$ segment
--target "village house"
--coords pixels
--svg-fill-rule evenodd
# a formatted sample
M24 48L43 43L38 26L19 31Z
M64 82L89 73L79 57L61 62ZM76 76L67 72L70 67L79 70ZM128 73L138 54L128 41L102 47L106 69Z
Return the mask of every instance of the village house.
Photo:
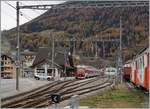
M1 77L5 79L9 79L17 77L16 76L16 67L14 59L12 57L5 54L2 54L1 57Z
M53 66L52 63L52 49L47 47L40 47L35 59L33 63L32 68L34 69L34 73L35 75L46 76L44 77L48 76L52 76L54 80L55 79L59 79L60 77L67 76L73 76L73 74L69 73L70 74L66 74L70 71L73 71L73 67L71 67L70 61L68 56L69 50L62 48L55 48L53 63ZM54 71L53 73L52 69L57 69L57 71ZM65 69L65 74L64 72Z

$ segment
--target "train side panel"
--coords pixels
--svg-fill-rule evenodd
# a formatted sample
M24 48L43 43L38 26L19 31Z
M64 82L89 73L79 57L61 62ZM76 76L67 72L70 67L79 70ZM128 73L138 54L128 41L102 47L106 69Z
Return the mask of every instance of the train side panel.
M147 50L142 53L142 54L132 61L131 68L130 81L136 85L137 86L143 87L144 89L149 90L149 53L148 48Z
M145 68L144 71L144 85L143 85L146 90L149 90L149 53L148 51L145 55L145 59L146 58L145 60L147 63L144 68ZM147 59L148 60L146 60L146 59Z

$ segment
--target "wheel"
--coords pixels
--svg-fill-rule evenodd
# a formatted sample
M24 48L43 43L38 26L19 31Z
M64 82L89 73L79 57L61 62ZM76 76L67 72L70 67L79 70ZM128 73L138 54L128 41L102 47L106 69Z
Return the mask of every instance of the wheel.
M39 77L35 77L36 81L37 80L41 79Z
M46 79L49 81L52 79L48 78Z

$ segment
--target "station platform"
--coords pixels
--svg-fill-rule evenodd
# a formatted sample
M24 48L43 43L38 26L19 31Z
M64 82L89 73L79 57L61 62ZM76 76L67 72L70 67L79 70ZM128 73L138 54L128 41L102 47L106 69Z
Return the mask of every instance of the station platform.
M2 98L6 98L12 96L28 91L32 90L39 87L47 84L53 81L41 80L36 80L33 78L19 78L19 91L16 90L16 79L1 79L0 82L0 97Z
M40 87L49 83L53 82L54 81L41 80L37 80L33 78L19 78L19 91L16 90L16 79L1 79L0 82L0 96L1 98L5 98L16 95L22 93L33 90L34 89ZM59 80L63 81L68 80L72 80L76 78L73 77L61 77Z

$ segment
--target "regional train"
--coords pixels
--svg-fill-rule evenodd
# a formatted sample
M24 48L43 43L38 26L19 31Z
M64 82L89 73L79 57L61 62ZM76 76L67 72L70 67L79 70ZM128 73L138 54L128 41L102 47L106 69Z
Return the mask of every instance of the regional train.
M144 49L130 62L124 65L123 70L123 76L129 79L130 79L131 82L135 85L139 87L141 87L148 91L149 91L149 58L150 60L149 55L150 57L149 52L149 48L146 48Z
M77 65L76 67L77 69L75 75L76 79L81 79L93 77L101 75L100 74L100 70L96 69L95 67L83 65Z

